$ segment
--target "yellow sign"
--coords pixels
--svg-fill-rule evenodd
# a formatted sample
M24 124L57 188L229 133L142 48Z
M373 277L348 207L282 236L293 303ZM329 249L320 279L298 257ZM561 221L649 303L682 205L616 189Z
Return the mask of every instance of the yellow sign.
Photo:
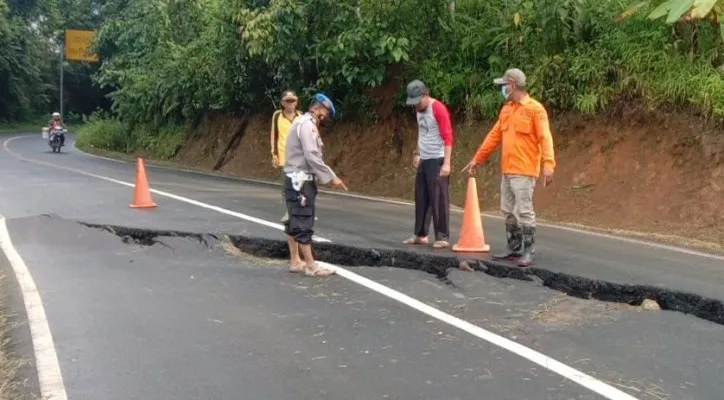
M66 58L68 60L96 62L99 60L99 55L91 51L92 43L94 38L95 32L86 30L70 30L66 30L65 38Z

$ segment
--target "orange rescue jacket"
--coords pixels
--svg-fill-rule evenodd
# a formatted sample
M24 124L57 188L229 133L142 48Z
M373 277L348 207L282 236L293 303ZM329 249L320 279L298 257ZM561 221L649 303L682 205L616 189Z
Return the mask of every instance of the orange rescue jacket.
M554 154L553 142L547 113L542 104L527 95L519 102L508 101L502 108L498 120L477 151L474 157L475 164L483 164L502 143L502 150L501 165L503 174L513 174L539 177L541 162L545 171L553 173L556 165Z

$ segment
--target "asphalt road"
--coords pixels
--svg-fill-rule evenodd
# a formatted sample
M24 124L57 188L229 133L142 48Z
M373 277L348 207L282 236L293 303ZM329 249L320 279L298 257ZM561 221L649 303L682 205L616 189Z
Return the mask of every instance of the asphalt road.
M643 284L670 288L724 300L724 276L721 272L724 265L724 257L703 257L659 247L646 246L636 242L573 231L566 229L540 226L536 239L537 265L551 270L613 282ZM68 170L58 169L59 173L79 186L79 191L67 190L52 195L58 200L56 208L44 208L45 212L57 212L65 217L105 223L131 224L143 227L253 234L270 237L280 237L277 229L244 223L217 213L211 218L198 219L197 207L157 195L153 197L160 207L152 212L139 212L127 209L133 192L119 185L109 185ZM332 241L360 246L403 248L401 242L411 235L414 221L414 210L411 206L321 194L318 203L317 235ZM278 223L283 213L280 190L276 186L159 168L148 168L151 188L168 192L272 222ZM47 153L39 136L15 139L6 145L16 156L134 183L136 164L114 162L85 155L72 148L72 136L63 154ZM484 218L484 228L493 252L504 247L504 229L501 219ZM10 216L33 215L35 211L27 212L27 202L10 203L6 214ZM120 193L103 197L103 203L94 202L85 192L90 185L103 194ZM453 241L457 240L462 214L451 213ZM22 170L9 171L12 177L27 179ZM89 206L68 208L68 203L87 202ZM15 190L5 186L0 193ZM40 184L45 186L47 178L43 177ZM44 170L54 168L43 164Z
M148 168L152 188L243 214L245 219L154 193L158 209L130 210L133 189L102 177L133 183L136 166L85 156L68 145L61 154L52 154L38 135L6 141L0 152L0 209L15 247L33 276L43 302L69 399L493 399L597 399L606 398L522 357L339 276L321 280L288 274L283 262L237 254L215 240L205 245L191 239L165 238L162 245L148 247L125 243L113 234L81 225L74 221L210 233L238 233L281 239L279 229L249 219L277 222L282 212L278 187L167 169ZM355 268L356 273L563 362L639 399L718 399L723 390L724 327L674 312L646 312L638 308L570 298L530 283L496 279L480 273L452 272L450 286L423 272L385 268ZM541 227L538 247L539 265L555 270L618 282L663 285L717 298L723 298L722 260L553 228ZM318 236L340 243L395 247L411 233L411 207L323 194L319 201ZM494 250L502 246L501 222L486 218L485 229ZM454 215L454 232L459 228L459 215ZM30 340L20 333L20 346Z

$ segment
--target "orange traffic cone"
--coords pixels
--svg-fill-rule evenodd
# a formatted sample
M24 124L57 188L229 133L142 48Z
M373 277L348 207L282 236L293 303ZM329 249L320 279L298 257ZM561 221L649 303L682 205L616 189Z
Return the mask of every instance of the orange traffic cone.
M130 205L131 208L152 208L157 206L155 202L152 200L143 160L139 156L137 164L137 173L135 189L135 193L133 201Z
M490 252L490 246L485 243L485 239L482 224L481 214L478 199L476 181L474 177L470 177L469 179L464 211L463 220L458 243L453 246L453 251L460 252Z

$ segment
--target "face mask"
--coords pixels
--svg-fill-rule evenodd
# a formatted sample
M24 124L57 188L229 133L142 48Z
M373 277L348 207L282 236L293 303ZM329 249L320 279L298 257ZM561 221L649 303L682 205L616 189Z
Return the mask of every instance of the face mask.
M502 86L501 89L502 94L506 100L507 100L510 93L508 87L506 86Z

